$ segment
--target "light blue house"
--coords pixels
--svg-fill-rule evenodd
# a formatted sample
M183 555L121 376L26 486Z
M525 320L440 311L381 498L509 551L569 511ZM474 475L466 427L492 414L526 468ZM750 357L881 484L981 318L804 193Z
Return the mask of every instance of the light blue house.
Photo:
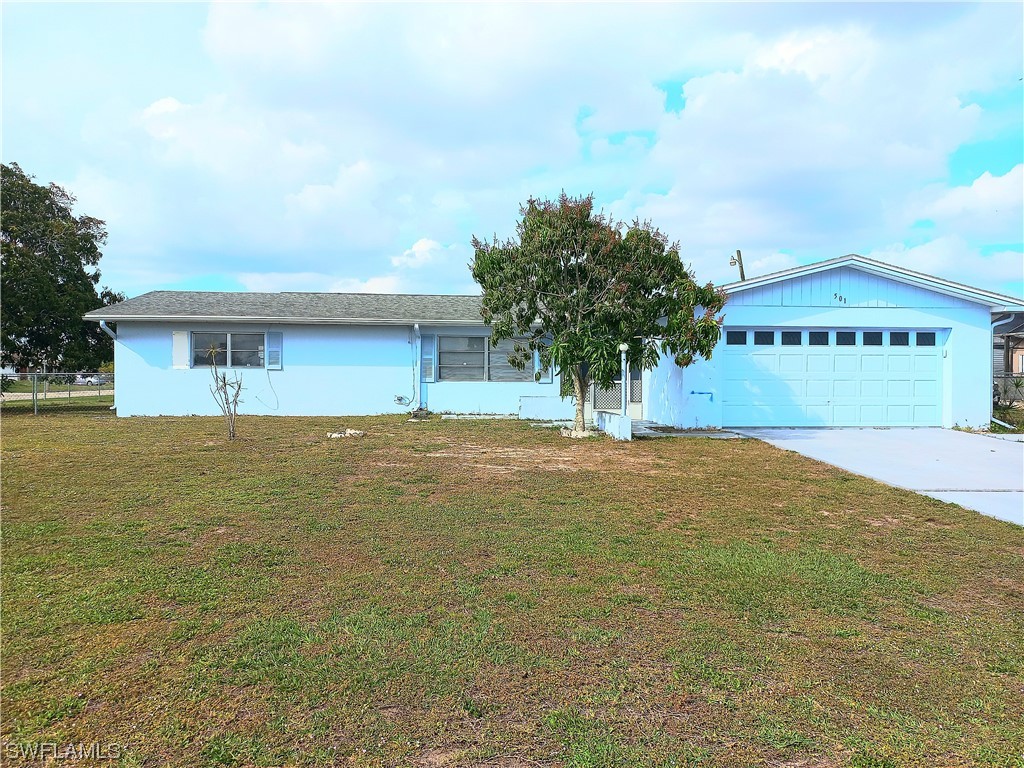
M1024 312L1022 301L852 255L724 286L728 294L722 338L711 360L701 360L684 370L665 357L655 370L628 376L628 415L678 427L781 426L988 426L992 385L992 313ZM558 376L538 368L518 372L506 360L512 341L491 349L480 313L480 297L354 294L165 292L159 290L87 314L88 319L115 324L116 409L119 416L217 414L210 392L209 349L217 349L217 364L243 378L243 413L271 415L362 415L407 412L420 406L436 412L513 414L532 419L568 419L575 410L571 398L561 398ZM618 385L611 391L590 389L587 415L621 410Z

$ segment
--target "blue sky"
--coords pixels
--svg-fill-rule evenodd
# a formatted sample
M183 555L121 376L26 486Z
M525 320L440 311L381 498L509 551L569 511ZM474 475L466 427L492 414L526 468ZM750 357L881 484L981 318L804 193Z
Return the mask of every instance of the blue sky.
M675 240L701 280L734 280L728 256L741 247L750 276L854 252L998 291L1024 294L1024 84L1022 4L771 4L599 5L85 4L3 3L3 162L17 162L41 182L57 181L79 198L79 211L107 220L109 237L102 263L103 282L130 295L161 288L458 293L476 291L467 269L471 235L512 235L520 204L529 197L593 191L606 211L622 219L648 218Z

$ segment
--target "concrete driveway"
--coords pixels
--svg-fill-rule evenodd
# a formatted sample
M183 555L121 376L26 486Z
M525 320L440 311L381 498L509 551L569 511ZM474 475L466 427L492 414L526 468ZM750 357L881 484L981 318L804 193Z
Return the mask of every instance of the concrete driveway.
M756 428L733 431L876 480L961 506L1000 519L1024 525L1024 443L998 439L989 436L936 428L846 429L795 429Z

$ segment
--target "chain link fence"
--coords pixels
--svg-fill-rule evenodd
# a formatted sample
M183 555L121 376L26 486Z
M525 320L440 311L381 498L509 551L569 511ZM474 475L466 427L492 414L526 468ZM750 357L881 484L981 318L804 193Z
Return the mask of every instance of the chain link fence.
M43 373L21 373L0 375L0 406L5 414L28 413L36 415L49 411L64 410L109 410L114 404L114 374L102 372L47 372Z
M1024 372L1013 374L1003 374L995 375L993 381L993 401L996 406L1012 407L1016 405L1024 404Z

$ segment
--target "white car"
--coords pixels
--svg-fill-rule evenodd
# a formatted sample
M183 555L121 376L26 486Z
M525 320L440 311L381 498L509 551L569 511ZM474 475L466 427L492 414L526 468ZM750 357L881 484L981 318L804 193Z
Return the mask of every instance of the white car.
M108 383L107 377L100 374L83 374L76 376L74 382L75 385L80 385L95 386Z

